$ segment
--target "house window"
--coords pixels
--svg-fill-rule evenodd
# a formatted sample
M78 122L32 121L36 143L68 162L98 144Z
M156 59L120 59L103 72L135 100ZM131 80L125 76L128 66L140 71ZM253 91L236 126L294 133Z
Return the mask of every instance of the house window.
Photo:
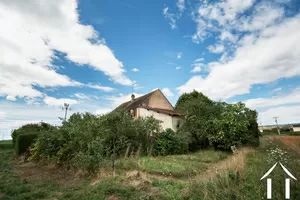
M131 109L130 112L131 116L133 117L137 117L137 109Z

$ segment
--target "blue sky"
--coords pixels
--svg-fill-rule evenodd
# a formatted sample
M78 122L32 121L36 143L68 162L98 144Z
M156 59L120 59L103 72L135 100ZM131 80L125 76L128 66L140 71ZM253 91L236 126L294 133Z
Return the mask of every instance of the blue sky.
M71 104L72 112L82 112L86 111L99 114L108 112L122 102L129 100L132 88L131 84L135 83L134 92L137 96L147 93L158 87L174 105L181 93L199 90L214 100L233 102L242 101L259 112L259 124L274 124L272 116L278 116L279 123L289 123L300 122L300 13L300 2L296 0L229 0L217 1L195 0L163 0L157 1L123 0L78 0L56 0L46 3L35 0L26 2L18 1L0 1L0 22L2 29L0 36L0 137L9 138L10 130L25 123L43 121L59 125L58 116L63 116L61 105L66 102Z

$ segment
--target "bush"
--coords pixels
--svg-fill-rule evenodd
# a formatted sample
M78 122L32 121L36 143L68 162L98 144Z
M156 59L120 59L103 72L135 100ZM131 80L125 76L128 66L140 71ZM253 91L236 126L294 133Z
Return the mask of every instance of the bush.
M184 153L188 151L188 141L185 139L184 139L177 134L171 129L166 129L165 131L158 136L154 142L153 147L153 151L154 155L165 155L180 154Z
M81 168L94 173L98 168L113 162L118 156L124 156L127 148L130 147L130 153L132 152L136 153L139 149L140 153L146 153L151 143L150 135L156 136L159 132L160 128L159 121L152 117L134 120L131 116L126 113L120 112L114 112L106 115L98 116L88 113L75 113L59 128L48 131L44 131L38 138L33 147L31 159L40 160L47 160L66 165L71 165L77 168Z
M55 127L47 123L41 122L42 123L38 123L26 124L17 129L14 129L11 134L13 147L15 147L17 137L22 134L33 133L33 132L36 133L43 131L49 130L55 128Z
M27 134L22 134L17 137L15 147L15 151L18 156L19 156L26 152L28 149L33 143L37 137L38 135L38 133L29 133Z

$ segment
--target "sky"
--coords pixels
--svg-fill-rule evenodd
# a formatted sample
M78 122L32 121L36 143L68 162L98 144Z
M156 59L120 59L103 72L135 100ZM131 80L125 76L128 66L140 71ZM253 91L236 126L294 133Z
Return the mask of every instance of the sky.
M57 118L63 116L62 105L69 102L71 109L69 114L76 112L89 112L97 114L107 113L123 102L130 100L132 89L136 97L159 88L174 106L180 94L196 90L217 101L221 100L230 103L241 101L259 113L258 122L264 125L275 123L273 117L277 117L280 124L300 122L300 2L296 0L224 0L220 1L196 0L158 0L154 1L128 0L54 0L50 1L28 0L1 0L0 5L0 116L0 139L9 139L11 130L23 124L42 121L58 125L62 122Z

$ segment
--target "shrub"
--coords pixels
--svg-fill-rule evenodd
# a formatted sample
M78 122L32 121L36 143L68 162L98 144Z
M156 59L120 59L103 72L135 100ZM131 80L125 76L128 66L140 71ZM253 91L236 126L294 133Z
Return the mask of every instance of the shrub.
M37 133L43 131L49 130L55 128L55 127L47 123L41 122L42 123L38 123L26 124L17 129L14 129L11 134L13 147L15 146L17 137L22 134L33 133L31 132Z
M186 139L184 139L177 134L171 129L167 129L159 135L154 142L153 147L153 153L156 155L163 155L180 154L184 153L188 151L188 143Z
M38 133L29 133L27 134L22 134L17 137L15 147L16 154L20 156L21 155L27 151L29 147L30 147L37 137L38 135Z
M130 152L136 152L141 147L141 153L146 151L151 143L149 135L158 135L160 128L159 121L151 117L143 119L138 119L134 120L131 116L126 113L120 112L114 112L106 115L98 116L88 113L75 113L59 128L48 131L44 131L38 138L33 147L31 159L39 160L44 159L56 162L60 164L71 165L75 167L85 169L90 172L94 172L100 167L107 164L108 162L113 163L118 156L124 156L126 150L130 145Z

